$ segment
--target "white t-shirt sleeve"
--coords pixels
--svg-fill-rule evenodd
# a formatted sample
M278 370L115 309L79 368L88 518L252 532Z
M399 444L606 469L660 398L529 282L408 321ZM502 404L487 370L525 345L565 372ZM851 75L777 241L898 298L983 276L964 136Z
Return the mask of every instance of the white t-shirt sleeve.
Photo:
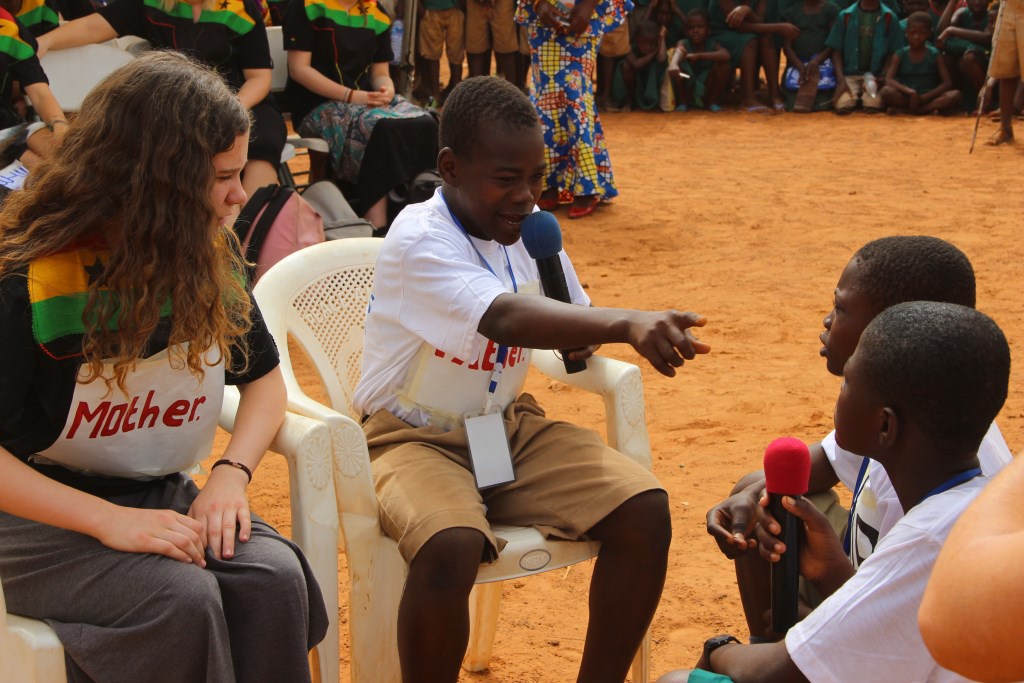
M929 576L942 544L956 519L984 486L985 480L980 478L921 503L893 528L853 577L786 635L786 647L793 661L811 683L856 681L863 683L962 681L968 680L939 667L925 647L917 623L917 614Z
M838 478L851 492L855 488L859 472L865 458L842 449L836 442L834 429L821 441L821 445Z

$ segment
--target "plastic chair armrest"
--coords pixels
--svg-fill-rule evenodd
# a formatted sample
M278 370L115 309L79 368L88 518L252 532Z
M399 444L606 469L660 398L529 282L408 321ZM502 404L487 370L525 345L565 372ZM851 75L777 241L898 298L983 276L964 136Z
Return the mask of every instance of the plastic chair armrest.
M532 353L532 363L541 372L570 386L601 395L604 399L609 445L650 469L651 465L650 445L646 425L642 382L639 368L632 364L601 356L593 356L587 360L587 371L571 374L566 373L562 362L552 352L537 350Z

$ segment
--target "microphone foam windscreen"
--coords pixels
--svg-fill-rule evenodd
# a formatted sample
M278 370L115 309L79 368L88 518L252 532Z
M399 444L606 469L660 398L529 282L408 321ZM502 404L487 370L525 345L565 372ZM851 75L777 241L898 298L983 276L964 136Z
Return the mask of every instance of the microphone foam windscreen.
M530 214L523 222L521 226L521 238L524 246L531 257L535 260L545 259L560 253L562 249L562 235L557 219L548 211L538 211Z
M807 492L810 473L810 456L808 447L801 440L791 437L784 437L773 440L767 447L764 456L764 468L767 491L772 494L791 495L802 495Z

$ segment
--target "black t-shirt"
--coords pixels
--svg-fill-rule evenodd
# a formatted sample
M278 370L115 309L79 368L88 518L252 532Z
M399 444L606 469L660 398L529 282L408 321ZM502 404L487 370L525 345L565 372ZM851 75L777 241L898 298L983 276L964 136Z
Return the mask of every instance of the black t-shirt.
M38 83L49 83L36 55L37 45L35 38L17 19L4 10L0 9L0 73L3 77L2 89L0 89L0 129L23 123L23 117L13 109L13 81L20 82L22 87Z
M219 0L212 11L204 8L198 22L193 21L192 5L176 0L170 9L165 9L162 0L118 0L97 10L111 25L118 36L133 35L145 38L156 48L173 49L190 55L218 70L233 87L240 88L244 80L242 69L269 69L273 67L265 27L262 22L260 9L253 0Z
M373 0L367 0L347 11L338 9L335 3L326 3L321 0L291 0L284 29L285 49L311 52L311 66L321 74L335 82L356 89L371 90L370 69L373 63L389 63L393 58L390 39L390 19ZM310 111L327 99L308 90L289 78L287 91L292 103L292 120L298 125Z
M29 457L51 446L62 434L70 412L78 374L83 361L81 354L82 334L76 330L66 334L46 332L39 316L33 317L33 305L40 306L40 301L31 302L26 269L5 277L0 283L0 406L0 445L22 461L29 462ZM243 384L259 379L280 364L277 348L253 300L252 326L246 337L249 349L248 365L243 373L225 370L225 384ZM106 496L148 487L148 482L114 477L86 476L63 467L32 464L36 469L50 477L75 488ZM147 350L147 358L166 348L170 324L170 318L162 318ZM244 367L235 349L232 366Z

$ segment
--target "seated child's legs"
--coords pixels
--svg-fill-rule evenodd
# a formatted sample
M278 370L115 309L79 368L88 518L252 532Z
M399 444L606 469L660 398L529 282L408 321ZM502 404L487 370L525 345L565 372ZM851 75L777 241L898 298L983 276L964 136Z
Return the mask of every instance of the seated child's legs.
M958 67L960 72L971 87L976 91L980 91L985 83L988 60L983 51L973 50L968 50L960 60Z
M709 108L718 106L722 94L728 86L732 73L731 65L726 61L714 63L708 73L705 88L705 107Z
M885 106L893 108L906 109L910 107L910 97L904 93L891 86L886 85L881 90L879 94Z
M842 114L851 112L855 109L857 104L861 99L863 92L863 77L848 75L845 78L847 88L840 93L838 89L834 107L836 112ZM878 97L873 99L882 100L879 92ZM882 105L879 101L879 107Z
M398 540L402 556L412 563L400 610L400 631L405 623L412 629L424 598L410 590L414 580L417 592L443 590L451 609L449 625L466 647L461 625L478 563L495 557L501 543L493 534L489 523L533 526L552 538L579 539L590 533L603 544L592 583L591 603L595 609L584 662L608 671L621 667L623 676L653 614L661 590L671 534L666 496L654 476L641 465L608 448L597 433L564 422L550 421L529 395L522 396L504 412L516 477L515 482L481 492L477 490L465 443L465 429L414 428L384 410L372 415L365 425L384 532ZM437 564L451 562L455 578L436 586ZM434 552L435 547L454 545L459 552ZM601 627L592 627L600 617Z
M930 102L928 106L922 109L928 112L934 112L947 111L957 107L962 103L963 99L962 91L957 90L951 90L944 93Z
M753 39L745 44L741 54L739 66L743 101L742 106L746 108L755 108L761 106L756 97L756 87L758 72L758 41Z

